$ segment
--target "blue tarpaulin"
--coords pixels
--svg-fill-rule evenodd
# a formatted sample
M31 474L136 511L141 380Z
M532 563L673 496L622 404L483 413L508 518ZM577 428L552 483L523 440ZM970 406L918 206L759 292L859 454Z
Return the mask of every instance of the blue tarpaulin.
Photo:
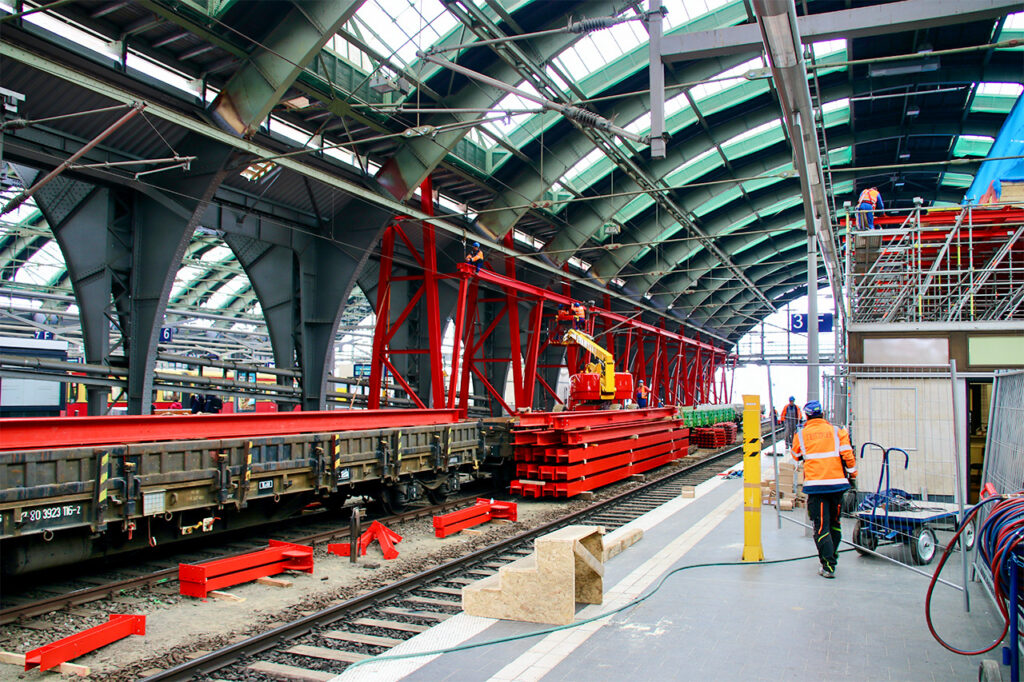
M988 158L1002 160L987 160L983 162L964 198L964 204L982 204L999 202L1001 194L1001 182L1011 181L1016 182L1024 182L1024 158L1005 158L1024 156L1024 94L1018 99L1003 125L988 154Z

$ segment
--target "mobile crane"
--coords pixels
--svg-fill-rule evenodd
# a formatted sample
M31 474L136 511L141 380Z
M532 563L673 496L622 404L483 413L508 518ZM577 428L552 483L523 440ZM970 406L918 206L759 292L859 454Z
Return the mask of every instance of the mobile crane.
M633 376L627 372L615 372L614 356L586 333L577 329L567 329L562 338L562 345L577 345L591 354L596 360L587 364L584 371L570 376L569 409L576 409L583 407L606 407L613 403L621 404L623 400L633 397Z

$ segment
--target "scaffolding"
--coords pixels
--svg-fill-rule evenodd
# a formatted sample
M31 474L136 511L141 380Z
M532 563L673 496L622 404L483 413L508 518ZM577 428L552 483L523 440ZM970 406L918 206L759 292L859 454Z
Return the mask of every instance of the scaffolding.
M848 319L853 323L961 322L998 321L1016 318L1024 313L1024 210L1018 206L994 205L927 209L918 205L905 215L876 217L874 230L853 231L854 212L848 210L844 281L848 295Z

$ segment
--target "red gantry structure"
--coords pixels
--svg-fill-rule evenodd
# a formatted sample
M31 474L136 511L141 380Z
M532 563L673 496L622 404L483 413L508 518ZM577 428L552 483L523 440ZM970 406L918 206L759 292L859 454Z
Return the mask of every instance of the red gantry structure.
M566 402L542 373L557 366L541 362L551 345L562 345L559 325L572 317L566 313L574 300L568 280L546 288L518 280L515 257L504 256L504 272L463 263L452 273L439 272L435 228L426 221L413 221L398 215L383 233L375 309L377 322L373 340L369 403L371 409L379 407L388 375L419 409L444 406L466 415L471 403L478 408L482 399L471 392L484 393L492 414L524 412ZM642 379L650 389L653 400L678 405L731 402L731 375L738 357L699 334L687 336L682 325L662 318L654 325L640 319L640 309L630 315L612 311L612 294L602 296L602 305L588 306L585 331L599 340L616 358L616 371L632 373L636 382ZM444 279L457 279L458 293L452 316L454 340L449 376L444 376L448 364L441 350L446 315L442 314L439 286ZM427 355L430 390L421 390L400 371L400 356ZM427 348L403 347L395 340L401 328L415 318L426 325ZM513 379L513 401L506 400L502 386L495 386L488 377L487 365L504 364ZM572 375L580 372L589 353L571 345L565 349L563 366ZM498 357L484 355L487 343L511 328L520 332L509 334L509 353ZM422 210L433 215L432 190L429 178L421 186ZM393 271L399 257L412 268L414 274L398 275ZM414 284L401 304L393 293L397 285ZM511 232L503 240L511 248Z

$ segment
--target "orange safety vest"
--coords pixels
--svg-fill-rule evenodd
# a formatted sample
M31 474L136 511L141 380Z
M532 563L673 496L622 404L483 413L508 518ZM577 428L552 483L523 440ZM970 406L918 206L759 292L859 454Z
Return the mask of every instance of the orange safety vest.
M791 407L795 410L796 414L796 420L798 421L802 418L802 414L800 409L797 405L788 403L784 406L780 418L783 422L786 418Z
M649 394L649 388L645 385L640 385L637 389L637 395L641 398L646 399Z
M845 490L850 486L846 474L856 479L856 461L847 430L834 426L822 418L815 418L808 421L802 430L797 433L791 450L795 460L804 462L804 492L808 494L836 492Z
M483 254L481 249L475 247L467 256L466 261L471 263L483 260Z
M585 307L581 304L572 304L572 310L573 314L576 319L581 319L585 317Z
M876 189L869 188L862 191L858 203L870 203L874 209L877 204L880 194Z

